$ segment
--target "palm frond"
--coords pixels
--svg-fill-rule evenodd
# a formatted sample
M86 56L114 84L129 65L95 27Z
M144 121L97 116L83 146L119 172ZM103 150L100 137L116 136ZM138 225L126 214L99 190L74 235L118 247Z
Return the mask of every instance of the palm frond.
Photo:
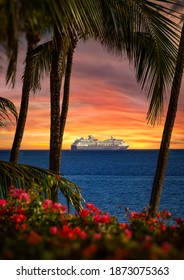
M37 191L41 196L51 198L51 189L54 184L57 184L59 190L70 204L79 212L82 208L82 201L84 201L80 191L80 188L76 185L62 176L48 170L42 168L10 162L0 161L0 197L3 198L7 197L9 187L12 185L17 188L22 188L28 190L32 187L35 187L35 191Z
M137 79L147 93L148 99L150 99L150 106L148 111L147 118L152 124L161 116L163 108L163 97L167 87L171 85L173 77L179 40L180 26L170 19L167 15L179 17L179 14L173 15L173 10L163 4L172 4L178 1L162 1L128 0L111 0L107 1L103 0L99 2L103 5L104 17L104 21L103 25L106 26L105 34L98 40L110 51L120 55L126 53L129 60L134 66Z
M7 117L10 121L12 121L9 115L9 110L12 113L16 120L17 122L18 115L15 105L9 100L5 98L1 97L0 98L0 126L3 126L3 119L4 121Z
M9 59L9 62L6 75L6 82L11 84L13 88L15 84L16 70L17 63L18 49L18 40L19 32L18 28L19 24L19 18L18 1L16 0L10 1L6 0L5 3L7 15L8 22L7 27L7 34L8 38L7 47L7 51Z
M29 87L34 93L41 88L40 82L41 78L42 78L50 72L50 64L51 54L53 47L53 42L52 40L45 43L39 45L33 49L26 61L26 71L23 76L22 79L29 82ZM26 79L25 75L26 72L28 76L28 79Z
M70 34L76 35L77 34L77 30L81 30L82 34L86 34L87 29L88 30L92 31L92 27L91 22L93 21L95 25L95 23L93 19L87 11L87 7L88 9L90 7L93 12L93 9L94 5L97 5L98 1L88 0L84 1L86 0L74 1L76 0L65 1L59 0L61 1L56 1L46 0L47 9L48 9L52 17L54 22L59 30L60 30L65 33L65 36L70 36Z

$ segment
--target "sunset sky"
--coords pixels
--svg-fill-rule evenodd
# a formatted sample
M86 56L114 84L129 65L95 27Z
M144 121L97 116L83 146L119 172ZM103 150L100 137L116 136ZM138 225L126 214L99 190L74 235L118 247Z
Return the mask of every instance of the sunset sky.
M153 126L147 124L146 115L149 103L144 92L142 92L135 79L133 69L131 69L126 58L120 58L108 53L99 45L93 41L89 41L85 43L80 42L75 52L71 84L70 104L64 138L63 149L69 149L73 141L81 136L86 137L91 134L100 139L105 139L113 136L124 140L130 145L129 149L159 149L164 123L164 116L166 115L169 95L165 97L165 110L160 124ZM49 107L49 76L42 81L42 90L35 95L31 95L29 111L21 149L49 149L49 128L50 124ZM25 51L24 43L20 43L20 51L16 85L13 90L9 88L5 84L5 66L0 71L0 96L5 97L14 102L19 111L22 84L21 79L24 67ZM177 149L184 148L184 85L183 83L179 101L179 106L171 143L171 148ZM0 128L0 149L11 149L15 128L15 124L7 123L6 127ZM3 59L1 65L7 65Z

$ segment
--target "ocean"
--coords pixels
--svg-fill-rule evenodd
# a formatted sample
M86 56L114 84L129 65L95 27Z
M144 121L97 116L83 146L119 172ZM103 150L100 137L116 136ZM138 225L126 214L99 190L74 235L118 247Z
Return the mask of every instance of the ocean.
M112 215L117 217L120 222L125 220L125 207L132 211L142 211L149 203L151 191L158 155L158 150L138 150L116 151L79 151L63 150L61 160L61 174L79 186L83 196L87 202L93 203L103 211L106 211ZM160 205L159 209L162 210L166 209L171 212L173 217L184 217L184 150L170 150L164 185L161 197ZM20 161L18 162L45 168L48 168L49 151L37 150L20 150ZM0 159L8 162L10 151L0 150ZM60 196L60 202L64 203L65 200Z

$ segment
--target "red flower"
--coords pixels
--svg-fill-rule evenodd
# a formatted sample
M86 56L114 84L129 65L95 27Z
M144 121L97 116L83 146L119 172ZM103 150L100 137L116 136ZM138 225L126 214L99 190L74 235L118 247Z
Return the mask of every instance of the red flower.
M16 206L14 210L17 214L25 214L25 210L20 207L21 206ZM12 212L13 212L13 211L12 210Z
M31 244L36 244L42 241L42 236L38 234L34 231L32 230L29 235L28 238L28 243Z
M85 239L87 235L87 234L78 227L75 227L73 230L73 232L83 239Z
M86 203L86 207L93 213L100 211L99 210L98 208L93 205L95 204L90 203Z
M88 209L82 209L80 212L80 216L83 217L87 217L89 214L90 213Z
M67 236L70 231L70 227L69 229L68 225L64 225L63 227L59 232L59 236L62 237L67 237Z
M58 232L58 228L56 226L52 226L51 228L50 226L49 232L54 235Z
M7 202L5 201L7 200L1 199L0 200L0 206L2 206L6 205Z
M164 242L162 245L162 250L166 253L171 250L172 246L169 242Z
M25 224L16 224L16 229L19 230L26 230L27 229L27 225Z
M165 210L163 212L165 216L165 218L167 218L171 217L171 213L169 211Z
M105 223L106 224L110 222L110 216L108 214L104 214L106 215L101 216L100 222Z
M160 224L159 229L163 231L167 230L166 229L166 226L164 224Z
M176 223L179 225L183 223L184 221L184 220L181 220L183 219L176 217L178 218L175 218Z
M18 223L20 223L26 220L26 216L22 214L13 214L10 218L13 222Z
M110 222L110 216L107 214L105 214L101 216L97 215L94 216L94 221L97 223L105 223L106 224Z
M128 229L128 224L127 223L123 223L119 225L122 230L126 229L127 227Z
M85 258L92 258L95 253L97 249L97 245L96 244L92 244L90 245L86 248L84 248L84 250L82 252Z
M157 218L160 218L161 216L161 212L158 212L156 215Z

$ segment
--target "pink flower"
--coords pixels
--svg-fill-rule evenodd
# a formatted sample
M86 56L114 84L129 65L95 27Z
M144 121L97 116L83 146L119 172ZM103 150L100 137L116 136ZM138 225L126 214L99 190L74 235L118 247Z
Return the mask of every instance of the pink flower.
M28 204L30 201L30 195L26 192L24 192L20 194L19 199L27 202Z
M14 188L12 185L9 190L9 195L15 198L19 198L21 193L25 192L24 191L24 190L20 188L21 189Z
M99 240L102 236L102 234L100 233L94 233L93 237L95 238L93 239Z
M125 229L125 235L127 238L131 238L132 236L132 231L128 229Z
M7 200L1 199L0 200L0 206L2 206L6 205L7 202L5 201Z
M153 236L147 235L146 234L144 240L148 242L148 241L152 241L153 238L151 237Z
M55 202L52 206L52 210L53 209L57 211L64 213L66 212L66 206L65 206L61 204L56 202L56 204Z
M135 218L135 217L137 213L133 211L131 212L130 213L130 218Z
M44 210L45 210L52 205L52 200L47 199L43 202L43 206Z
M54 235L58 232L58 228L56 226L52 226L51 228L50 226L49 232Z
M9 195L16 199L19 199L27 202L28 204L30 201L30 196L28 192L24 192L26 191L22 189L17 189L11 186L9 190Z

